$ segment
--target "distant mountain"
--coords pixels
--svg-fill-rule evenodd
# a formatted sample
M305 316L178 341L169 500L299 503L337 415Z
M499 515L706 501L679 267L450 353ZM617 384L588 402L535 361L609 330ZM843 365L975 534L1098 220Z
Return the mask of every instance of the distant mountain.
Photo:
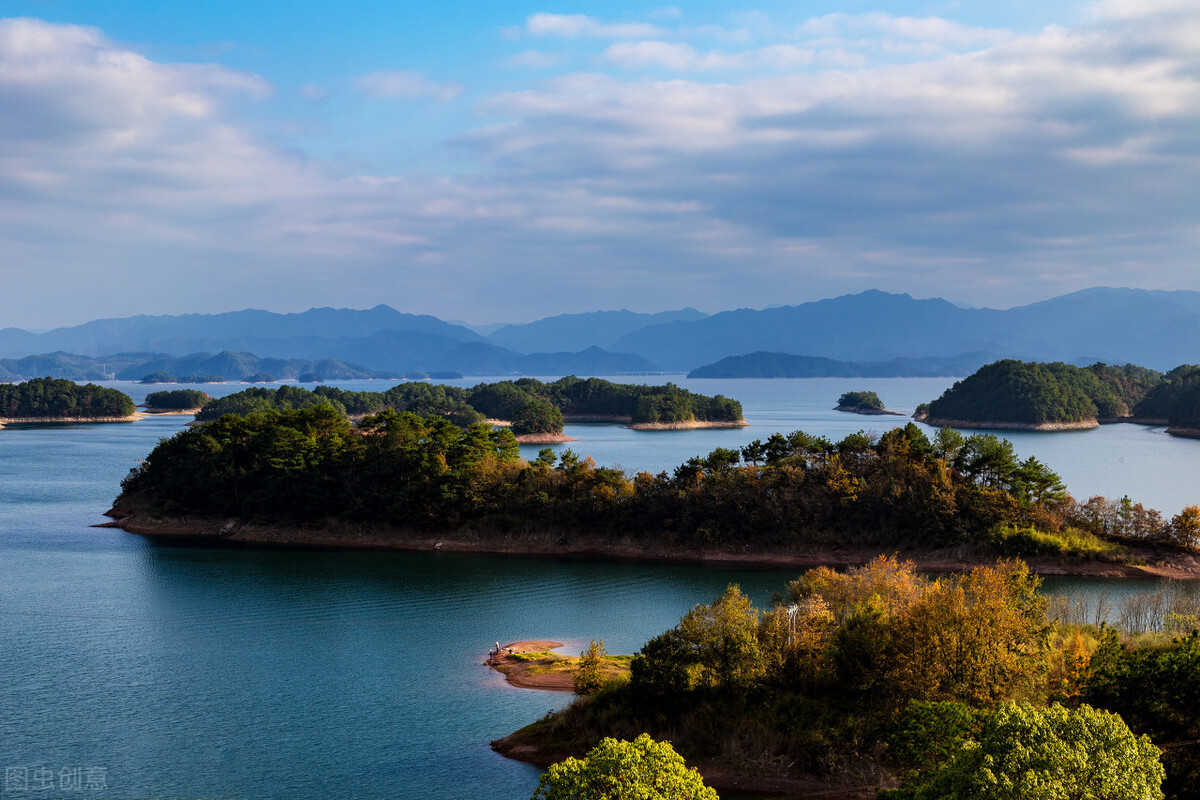
M898 358L883 362L849 362L817 357L767 352L757 352L745 355L727 357L715 363L697 368L688 373L688 378L807 378L830 377L955 377L968 375L986 363L997 360L993 353L968 353L953 357Z
M40 377L66 378L77 381L97 381L115 377L122 380L139 380L150 373L161 373L180 378L191 376L211 376L229 380L241 380L257 374L267 373L278 379L293 379L308 373L326 380L389 377L390 373L367 370L355 365L333 360L319 360L261 358L249 353L235 353L226 351L215 355L208 353L196 353L181 357L152 353L122 353L97 357L59 353L31 356L20 359L0 359L0 380L14 381Z
M437 337L382 333L363 340L341 340L341 350L368 356L372 368L333 358L311 360L260 357L251 353L224 351L215 355L207 352L178 356L160 353L122 353L97 357L60 353L30 356L20 359L0 359L0 381L14 381L46 376L93 382L113 376L122 380L139 380L154 372L181 378L188 376L218 376L227 380L241 380L264 373L279 379L292 379L309 373L325 380L384 378L416 373L436 374L453 373L483 376L516 375L566 375L595 376L631 372L657 371L657 367L639 355L611 353L595 347L579 352L519 354L481 342L440 342ZM432 357L413 356L407 348L419 339L425 353L436 352Z
M219 376L229 380L243 380L252 376L266 374L276 379L294 379L302 375L311 374L323 380L344 380L395 377L395 373L387 371L373 371L357 365L331 359L314 360L296 359L262 358L250 353L224 351L218 354L197 353L182 357L161 355L139 364L132 364L116 373L117 378L123 380L140 380L148 374L163 373L179 378L190 376Z
M269 353L278 357L312 358L308 351L320 340L363 337L381 331L409 332L440 336L460 341L482 341L482 337L464 327L450 324L432 316L401 313L384 304L368 310L318 308L295 314L283 314L252 309L218 314L192 314L177 316L139 316L115 319L105 319L37 334L11 328L0 330L0 357L21 357L33 352L66 352L85 355L96 355L119 351L143 351L182 355L202 351L248 351Z
M320 308L293 315L251 310L210 315L148 316L101 320L38 334L12 328L0 330L0 358L22 358L31 353L55 353L61 370L69 367L65 356L144 353L183 357L195 353L256 353L282 360L337 361L378 372L453 371L469 375L556 374L692 370L734 355L772 353L878 365L909 358L918 360L900 368L926 369L923 359L954 359L965 353L988 353L991 357L1043 361L1133 363L1165 371L1181 363L1200 363L1200 292L1094 288L1007 310L961 307L941 299L914 299L908 295L871 291L792 306L727 311L708 316L691 308L654 314L615 311L559 315L523 325L507 325L486 336L430 316L403 313L383 305L367 310Z
M529 323L506 325L489 334L487 338L492 343L520 352L528 353L542 351L550 344L565 351L581 351L593 347L610 349L613 342L646 326L682 321L694 321L706 318L704 313L690 307L685 309L655 313L637 313L626 310L557 315Z
M963 352L988 352L998 356L1040 360L1130 362L1165 370L1182 363L1200 361L1200 293L1095 288L1008 310L962 308L939 299L918 300L909 296L872 291L799 305L758 311L747 309L719 313L702 320L652 325L626 335L613 344L613 349L640 354L668 369L691 369L727 356L763 351L798 354L841 360L880 362L902 357L951 357Z

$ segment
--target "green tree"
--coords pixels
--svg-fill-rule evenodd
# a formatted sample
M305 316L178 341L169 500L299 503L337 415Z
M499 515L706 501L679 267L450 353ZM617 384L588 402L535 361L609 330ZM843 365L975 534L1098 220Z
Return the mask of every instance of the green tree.
M1161 787L1164 775L1159 752L1147 736L1135 736L1119 716L1084 705L1072 710L1057 704L1041 710L1027 703L1005 703L983 720L978 740L967 741L957 755L925 784L892 794L894 798L908 797L923 800L1159 800L1164 797Z
M719 800L717 793L705 785L698 771L689 767L668 742L657 742L644 733L631 742L606 737L582 759L569 758L552 766L541 778L530 800Z
M575 673L573 677L574 691L576 695L590 695L603 688L605 682L601 667L606 653L603 641L592 640L589 645L582 653Z

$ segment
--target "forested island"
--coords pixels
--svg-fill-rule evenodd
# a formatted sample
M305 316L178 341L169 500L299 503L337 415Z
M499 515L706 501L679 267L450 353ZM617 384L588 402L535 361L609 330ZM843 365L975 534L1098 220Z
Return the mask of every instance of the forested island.
M798 796L858 797L891 800L1056 800L1067 798L1193 798L1200 794L1200 719L1194 699L1200 691L1200 604L1191 594L1131 596L1131 605L1159 603L1155 619L1143 625L1111 626L1039 591L1039 581L1020 560L995 561L956 575L933 577L892 556L883 556L843 572L817 567L790 583L770 606L758 609L734 584L711 603L696 606L673 628L649 640L632 659L630 677L575 689L581 696L572 705L492 744L500 753L543 765L583 754L605 737L665 739L714 786ZM563 780L562 770L551 770L550 780Z
M892 415L903 416L898 412L891 411L886 408L876 392L872 391L852 391L841 394L834 410L867 415Z
M948 389L940 398L918 408L913 417L930 425L975 428L1002 428L1045 430L1063 430L1095 427L1101 423L1130 422L1169 425L1168 432L1184 435L1200 435L1200 366L1182 365L1165 374L1133 365L1116 366L1099 363L1081 368L1060 362L1046 363L1003 360L988 364Z
M131 421L136 419L136 408L131 398L120 391L92 384L80 385L65 379L39 378L20 383L0 384L0 426L6 423L89 422Z
M688 378L800 378L849 377L873 378L896 377L949 377L967 375L989 360L989 353L965 353L952 357L902 357L879 362L847 361L824 357L765 351L758 351L741 355L727 356L713 363L694 368L688 374Z
M1112 574L1189 574L1196 566L1188 554L1200 539L1200 511L1190 507L1169 521L1137 504L1093 498L1084 504L1069 497L1057 475L1034 458L1018 459L1010 443L985 434L966 437L944 428L931 440L913 422L876 438L860 432L836 442L798 432L755 441L740 450L720 448L682 464L671 473L626 475L568 451L556 457L548 448L530 463L521 458L512 432L482 424L460 427L447 418L386 409L354 424L339 410L326 402L309 408L227 415L162 441L126 479L112 513L127 530L150 535L195 535L210 541L560 553L603 553L641 558L819 562L841 559L851 563L881 549L917 552L950 568L995 554L1027 555L1048 571Z
M482 384L469 388L423 383L403 383L383 392L356 392L322 385L310 390L286 385L275 390L251 389L207 402L197 416L198 421L211 421L227 413L308 408L327 403L347 415L356 417L389 409L441 416L463 427L489 420L511 424L512 433L524 437L561 436L564 422L616 422L642 429L737 426L745 425L740 403L719 395L712 397L692 393L669 383L662 386L619 384L595 378L582 379L570 375L550 384L530 378Z
M202 391L190 389L182 389L147 393L144 404L148 413L165 414L177 414L198 413L204 403L211 399L210 395Z

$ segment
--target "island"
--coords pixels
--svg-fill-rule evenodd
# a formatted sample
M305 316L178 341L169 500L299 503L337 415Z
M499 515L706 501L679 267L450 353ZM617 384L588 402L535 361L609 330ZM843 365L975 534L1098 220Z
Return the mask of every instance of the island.
M387 409L442 416L463 427L489 420L493 425L508 427L521 443L538 444L575 441L562 433L564 424L590 422L624 424L636 430L674 430L713 427L745 427L740 403L720 395L712 397L693 393L670 383L660 386L621 384L594 378L582 379L570 375L550 384L532 378L479 384L469 389L423 382L403 383L383 392L357 392L321 385L310 391L301 387L283 386L276 390L252 389L207 402L197 416L197 421L208 422L228 413L244 413L266 409L285 410L328 404L350 417L358 418Z
M69 380L45 377L14 384L0 384L0 428L6 424L29 423L128 422L138 419L135 406L131 398L120 391L90 383L81 385Z
M996 560L957 574L932 576L918 563L883 555L850 570L813 569L787 584L771 603L759 608L736 585L684 614L676 626L646 641L630 663L629 678L606 681L570 704L491 744L502 755L544 766L583 754L607 737L629 739L644 733L669 743L714 788L776 795L899 800L920 798L1127 797L1200 796L1200 750L1187 744L1200 738L1194 698L1200 687L1200 633L1193 606L1148 593L1130 598L1130 607L1157 602L1173 610L1152 623L1096 626L1066 613L1066 607L1041 591L1040 580L1019 560ZM1033 789L993 790L1013 782Z
M1119 367L1098 363L1085 368L1059 362L1045 363L1007 359L988 364L952 386L933 402L919 406L913 417L929 425L974 428L1055 431L1093 428L1102 423L1150 421L1153 392L1167 392L1170 384L1162 373L1129 364Z
M876 392L872 391L852 391L841 394L834 410L865 415L888 415L905 416L899 412L891 411L886 408Z
M990 434L962 435L945 428L929 439L914 422L877 436L860 432L835 442L798 431L753 441L740 450L718 448L667 473L630 475L567 450L557 455L547 448L532 460L523 460L511 431L478 423L462 428L442 416L384 410L354 423L329 403L306 408L226 415L163 440L126 479L109 515L126 531L179 542L604 556L652 560L785 564L862 563L881 551L919 554L926 569L956 569L1000 555L1023 555L1043 574L1200 577L1192 551L1200 542L1200 524L1188 509L1168 521L1136 504L1072 499L1056 474L1034 458L1018 459L1011 444Z
M688 373L688 378L813 378L834 377L857 378L914 377L943 377L962 376L968 374L989 360L986 353L965 353L951 357L903 357L881 362L842 361L824 357L765 351L759 351L746 354L725 357L716 362L695 368Z
M199 412L204 403L211 399L210 395L199 390L181 389L182 390L162 391L148 393L142 406L147 414L162 415L193 415Z

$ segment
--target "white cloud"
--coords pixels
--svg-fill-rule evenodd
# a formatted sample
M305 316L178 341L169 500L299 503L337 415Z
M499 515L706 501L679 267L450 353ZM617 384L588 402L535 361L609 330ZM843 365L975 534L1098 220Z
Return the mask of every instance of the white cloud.
M658 41L614 42L602 54L607 62L626 69L653 67L682 72L732 70L794 70L810 64L815 57L812 50L789 44L778 44L752 50L730 53L714 51L698 52L689 44Z
M451 100L462 92L463 87L456 83L441 83L430 80L419 72L383 70L370 73L356 78L353 83L359 91L371 97L384 98L398 97L417 98L431 98L443 101Z
M508 58L505 63L511 66L518 66L539 69L550 67L561 62L563 58L557 54L546 53L538 50L527 50Z
M337 166L265 144L242 114L241 100L271 97L272 87L259 77L212 65L157 63L86 28L24 20L0 22L0 252L4 252L0 318L13 325L32 307L179 311L252 305L267 296L293 306L390 302L463 315L502 304L515 316L543 314L545 307L622 305L635 285L645 305L758 305L875 286L936 296L953 284L957 298L975 303L1017 301L1093 283L1200 286L1194 264L1200 185L1200 39L1190 36L1200 14L1178 10L1098 19L1086 25L965 45L953 28L873 22L893 43L951 42L943 52L896 64L847 38L848 25L832 20L831 44L798 39L722 53L660 36L599 44L613 62L687 73L658 81L624 74L564 74L486 99L477 110L495 123L453 141L472 167L455 177L364 174L346 177ZM440 85L409 72L406 79L374 87L437 98ZM837 52L864 61L857 69L826 69ZM703 69L748 70L713 77Z
M655 25L644 23L604 23L593 17L582 14L561 15L563 14L537 13L530 16L526 22L526 31L532 36L554 36L568 38L628 38L651 37L661 35L665 32Z

